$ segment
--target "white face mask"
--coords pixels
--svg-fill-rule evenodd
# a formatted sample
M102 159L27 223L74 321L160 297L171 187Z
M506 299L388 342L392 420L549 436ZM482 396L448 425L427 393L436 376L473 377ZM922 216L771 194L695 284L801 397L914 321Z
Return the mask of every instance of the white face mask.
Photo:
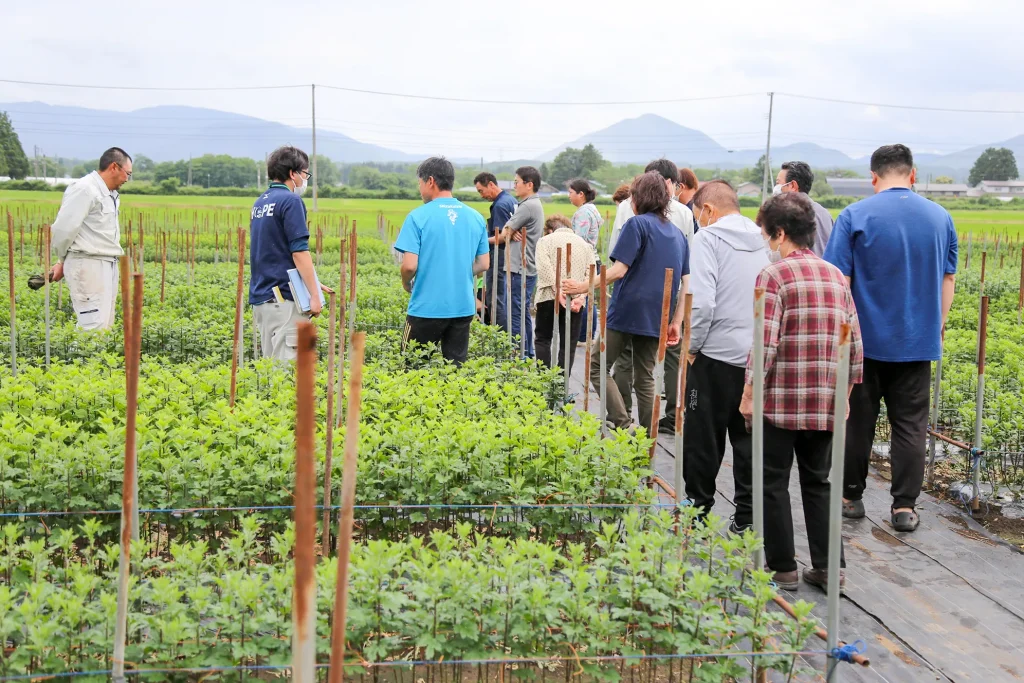
M782 188L783 186L779 184L774 184L772 192L773 196L777 196L781 194L782 194Z
M304 195L307 188L307 182L304 177L301 185L295 185L294 189L293 191L300 196Z
M780 249L781 247L781 242L778 249L772 249L770 242L770 239L765 239L764 242L770 263L775 263L782 260L782 257Z

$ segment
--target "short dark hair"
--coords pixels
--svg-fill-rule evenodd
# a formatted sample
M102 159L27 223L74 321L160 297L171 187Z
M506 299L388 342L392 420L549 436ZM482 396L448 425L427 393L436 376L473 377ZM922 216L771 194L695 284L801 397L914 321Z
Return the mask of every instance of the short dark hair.
M485 187L492 183L497 184L496 176L492 173L484 171L478 174L474 179L474 185L479 184Z
M760 207L756 221L771 238L777 238L779 231L783 230L792 243L799 248L809 249L814 246L817 224L812 204L806 196L796 193L784 193L770 198Z
M455 178L455 170L452 163L442 156L428 158L421 162L417 169L417 174L418 178L425 182L432 177L440 191L451 191L453 187Z
M639 176L634 180L630 190L631 199L635 206L635 214L640 215L654 212L666 218L671 197L664 182L664 177L656 171L649 171Z
M131 156L126 153L123 149L116 147L112 147L104 152L99 159L98 168L99 171L105 171L109 168L111 164L116 164L123 167L126 162L132 160Z
M618 186L613 194L612 198L614 203L618 204L630 197L630 184L623 184Z
M309 157L305 152L295 146L282 146L272 152L267 161L267 174L270 181L283 182L289 179L292 172L300 172L309 168Z
M700 188L694 196L693 201L695 206L702 207L708 202L715 204L723 208L729 208L733 210L738 211L740 207L738 197L735 190L729 182L723 179L715 179L701 184Z
M516 169L515 173L524 183L529 182L533 184L533 191L538 193L541 183L541 176L538 170L532 166L523 166Z
M681 168L679 171L679 183L688 189L695 190L699 189L699 181L695 173L690 168Z
M809 194L812 188L814 179L814 175L810 167L807 163L800 161L790 161L782 164L781 169L786 172L785 177L787 183L796 181L799 191L804 193Z
M898 173L902 175L907 175L913 170L914 164L911 150L904 144L893 144L880 147L871 155L870 170L880 176L884 176L890 173Z
M652 172L656 172L664 178L675 183L679 182L679 172L675 163L665 158L660 158L649 163L645 168L645 173Z
M586 202L592 202L596 197L596 192L587 180L582 178L573 178L568 183L569 187L576 192L584 194Z

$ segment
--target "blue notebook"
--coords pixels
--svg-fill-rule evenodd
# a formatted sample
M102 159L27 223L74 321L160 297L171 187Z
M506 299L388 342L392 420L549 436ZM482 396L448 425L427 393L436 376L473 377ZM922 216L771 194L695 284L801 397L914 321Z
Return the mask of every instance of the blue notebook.
M289 286L294 300L301 312L306 313L310 312L310 294L305 285L297 269L289 269L287 272L289 279ZM317 284L317 291L322 306L326 306L326 300L320 286L318 278L314 273Z

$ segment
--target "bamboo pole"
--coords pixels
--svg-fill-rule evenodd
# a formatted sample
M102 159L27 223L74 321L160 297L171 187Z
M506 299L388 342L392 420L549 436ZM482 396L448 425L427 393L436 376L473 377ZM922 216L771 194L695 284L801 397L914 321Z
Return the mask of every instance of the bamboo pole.
M565 309L564 338L563 342L564 350L563 362L564 390L565 396L569 397L569 390L571 359L570 353L575 354L575 344L576 340L571 338L571 327L572 307L571 300L567 295ZM567 243L565 255L566 257L566 279L572 279L571 264L571 243ZM555 291L556 300L560 292ZM524 234L524 244L525 242L525 232Z
M585 361L583 380L584 402L584 412L589 412L589 407L590 385L589 379L592 354L593 331L594 327L592 318L594 314L594 283L596 264L589 265L588 289L588 293L586 301L587 310L586 323L587 327L585 332L586 336Z
M329 552L330 542L331 483L333 462L334 420L334 401L336 326L336 293L332 290L328 295L329 316L328 345L328 374L326 390L326 432L323 506L321 540L321 553L326 556Z
M348 335L346 343L350 343L354 332L354 326L357 312L357 223L354 219L352 223L351 241L349 244L349 293L350 291L348 310Z
M830 476L829 527L827 581L827 648L830 652L839 646L838 636L840 612L840 595L842 536L842 505L845 450L851 343L851 329L849 323L842 323L840 331L833 421L832 458ZM838 681L839 673L836 667L841 663L837 658L826 658L826 681ZM762 322L764 290L759 288L761 303ZM763 341L763 330L755 330L755 335L760 334Z
M167 256L167 247L168 237L166 232L162 233L161 258L161 286L160 303L163 304L165 300L165 286L166 278Z
M676 505L681 505L685 489L684 472L683 445L687 376L689 363L688 359L691 340L691 326L693 296L692 292L686 292L684 302L684 309L683 326L677 378L677 394L675 412L674 458L674 482L676 494L674 498Z
M238 261L236 287L236 300L234 321L229 404L232 412L235 404L237 385L237 375L239 363L239 357L242 345L242 322L244 263L240 248ZM237 237L240 244L244 238L242 229L240 226L237 230Z
M512 329L512 298L511 294L512 290L511 275L511 261L510 257L511 253L511 238L509 233L505 238L506 250L506 311L507 325L506 329L508 333L510 345L514 347L514 339Z
M43 227L44 233L44 296L45 350L45 366L48 370L50 366L51 350L51 288L50 284L51 236L51 226L46 223Z
M520 318L520 332L519 355L520 359L526 359L526 340L527 334L526 311L528 306L527 297L527 253L526 249L527 241L527 235L525 229L520 231L521 259L520 277L521 281L521 302L519 314Z
M942 366L943 368L942 351L940 347L940 357L936 363L935 368L935 374L933 388L933 394L931 428L929 431L929 451L927 479L929 489L934 489L934 466L937 448L937 442L936 435L938 435L941 394Z
M600 332L599 353L599 368L600 372L599 385L599 396L601 431L603 437L609 437L607 422L607 342L606 338L607 326L607 288L606 275L607 267L602 263L600 275L600 293L599 328Z
M337 543L337 565L335 589L335 600L331 636L331 665L328 674L328 683L342 683L343 672L348 596L348 580L352 530L354 525L354 510L356 483L363 363L365 344L365 332L358 332L352 340L353 348L349 386L349 399L345 443L341 506L341 519Z
M8 252L9 294L10 324L10 352L12 376L17 376L17 355L16 308L13 237L13 218L9 211L7 212Z
M662 308L657 356L654 372L655 390L648 436L652 441L649 451L649 465L652 475L655 471L655 455L656 451L661 408L661 395L664 389L664 368L667 344L667 337L671 307L674 270L666 267L664 275Z
M297 683L313 683L315 679L316 597L314 544L316 536L314 452L315 411L316 329L312 322L303 320L298 323L298 348L296 378L296 427L295 431L296 469L294 502L295 510L295 546L294 550L295 576L293 600L292 678Z
M556 247L556 259L552 327L552 335L550 345L550 363L549 367L553 368L558 367L557 357L559 351L561 331L558 324L559 318L560 303L558 298L561 288L561 279L562 247Z
M1022 311L1024 311L1024 245L1021 249L1020 266L1020 277L1018 301L1018 324L1022 323Z
M118 584L112 676L114 683L124 683L125 655L127 635L127 618L130 562L130 550L132 535L133 520L137 515L137 504L136 431L140 341L137 334L141 327L143 292L142 275L133 276L135 289L134 296L134 306L126 300L124 304L129 323L125 325L125 345L128 362L126 366L126 410L125 455L122 494L122 508L120 534L120 552L118 574ZM122 270L127 271L127 257L121 257Z
M336 393L335 426L340 427L343 419L344 377L345 358L348 341L344 332L346 328L346 299L345 295L346 279L346 241L342 237L340 251L339 280L340 330L343 332L338 354L336 378Z
M764 401L764 366L765 288L755 288L755 312L753 350L752 356L753 364L752 377L753 381L752 448L752 506L753 528L759 538L764 538L764 517L763 456L764 421L763 417ZM759 570L764 568L764 550L759 548L754 555L754 567Z
M497 290L498 276L500 265L498 256L500 251L497 236L497 231L495 231L494 254L491 266L491 304L490 321L493 326L500 326L499 323L497 309L497 298L498 294Z

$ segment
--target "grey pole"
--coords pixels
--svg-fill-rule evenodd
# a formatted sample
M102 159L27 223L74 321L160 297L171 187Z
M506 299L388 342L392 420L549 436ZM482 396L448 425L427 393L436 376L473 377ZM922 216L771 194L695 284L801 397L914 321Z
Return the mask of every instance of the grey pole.
M607 354L606 335L607 301L606 262L602 262L601 267L599 300L600 298L599 321L599 367L600 371L599 388L599 414L602 437L608 437L607 418Z
M841 327L836 376L836 386L831 468L829 477L830 481L827 599L827 648L830 652L838 646L839 639L840 573L841 552L843 477L845 454L846 426L846 415L848 403L850 357L850 325L845 323ZM841 662L831 658L826 658L826 681L838 682L838 671L833 669Z
M44 227L44 246L45 250L44 269L44 307L45 329L45 366L48 370L50 366L51 344L51 311L50 280L49 275L51 259L51 227L48 225Z
M316 153L317 153L316 136L315 98L315 84L311 84L312 106L312 186L313 193L312 202L312 209L315 213L318 209L318 188L317 190L318 175Z
M674 468L674 488L676 493L675 500L676 506L681 505L684 498L683 444L687 377L688 367L688 360L691 338L690 326L693 294L687 291L684 300L684 309L683 326L677 378L677 393L675 419L674 452L675 457Z
M561 288L562 247L556 247L555 288L553 303L552 338L550 344L550 353L551 367L557 367L557 357L560 346L560 331L558 322L559 316L559 306L558 294Z
M526 359L526 311L528 304L526 300L527 290L527 235L525 227L520 230L521 238L521 269L520 273L521 279L520 329L520 343L519 347L520 355L520 359Z
M498 256L500 252L497 237L495 237L494 250L494 256L492 261L491 290L491 324L495 326L499 325L497 314L497 291L498 273L500 266Z
M929 435L929 456L927 482L930 488L934 488L934 465L936 456L937 444L937 439L935 435L938 431L939 425L938 425L940 409L942 366L941 350L940 357L936 363L935 370L931 427L933 433Z
M753 390L752 439L752 481L753 527L756 534L762 539L764 534L764 514L763 455L764 425L763 413L764 407L764 368L765 288L756 288L755 293L755 308L752 385ZM763 548L755 552L754 561L755 569L763 569L764 563Z
M771 138L771 131L773 110L774 92L769 92L769 107L767 137L764 169L762 193L761 201L763 202L770 191L772 184L770 180L771 172L770 156Z
M506 293L506 321L507 325L506 329L508 333L510 345L514 347L514 339L512 331L512 299L511 294L512 290L511 277L511 239L509 234L505 239L506 247L505 257L506 269L506 281L505 285Z
M974 460L981 457L980 451L982 447L984 402L985 368L987 337L987 323L989 304L989 296L982 296L979 326L979 340L977 361L978 379L976 399L976 408L974 442L974 452L971 453L973 470L972 480L973 496L971 502L971 511L977 511L980 506L980 461L975 465Z

